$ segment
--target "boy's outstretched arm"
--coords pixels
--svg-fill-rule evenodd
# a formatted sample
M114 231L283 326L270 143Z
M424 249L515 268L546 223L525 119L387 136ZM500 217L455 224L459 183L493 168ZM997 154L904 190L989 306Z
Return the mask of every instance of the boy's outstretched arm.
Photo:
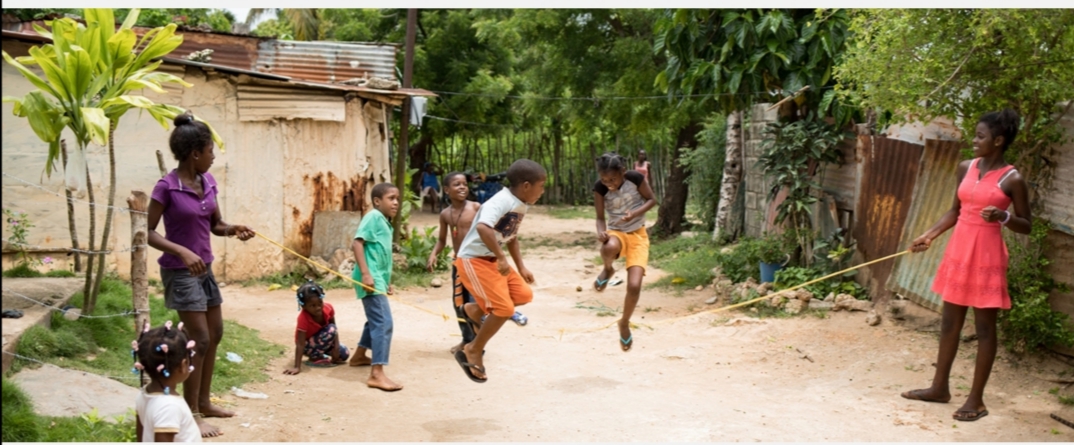
M287 375L298 375L301 371L301 360L303 353L304 346L306 342L306 332L298 330L296 338L294 365L292 368L286 369L282 372Z
M508 275L510 268L505 255L496 239L495 230L494 228L484 223L477 223L477 231L482 241L485 245L495 256L497 260L497 267L500 274L504 276Z

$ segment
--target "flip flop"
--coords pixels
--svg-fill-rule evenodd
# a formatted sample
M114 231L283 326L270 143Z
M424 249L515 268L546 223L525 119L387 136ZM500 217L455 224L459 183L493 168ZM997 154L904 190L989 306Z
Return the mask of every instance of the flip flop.
M594 282L594 287L596 291L600 292L604 290L609 280L608 279L602 280L601 281L598 277Z
M628 338L624 340L620 336L620 340L622 344L623 351L626 352L630 351L632 347L632 335Z
M528 318L520 312L516 311L512 317L512 321L513 321L520 326L525 326L528 322Z
M623 280L619 278L613 278L609 283L610 286L616 286L623 283Z
M485 370L482 366L471 364L466 362L466 357L464 352L460 350L454 354L455 358L464 371L465 374L473 381L479 383L485 383L487 380L487 373L484 379L476 377L470 369L476 369L485 375Z
M989 413L987 409L978 412L974 411L956 411L953 415L953 419L960 421L974 421L978 420L983 417L987 416Z

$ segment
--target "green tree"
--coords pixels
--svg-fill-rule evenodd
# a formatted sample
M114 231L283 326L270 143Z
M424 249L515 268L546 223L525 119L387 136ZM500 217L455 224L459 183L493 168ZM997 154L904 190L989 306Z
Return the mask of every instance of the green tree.
M810 87L781 109L782 116L794 119L813 111L820 116L832 116L839 127L851 118L851 111L840 104L833 91L832 70L840 59L848 34L848 13L843 10L681 10L667 10L657 24L654 50L667 54L667 65L656 81L670 94L705 95L705 101L712 100L716 109L728 117L727 133L728 137L721 196L716 215L716 237L736 236L725 231L733 225L729 218L743 173L741 154L741 112L754 103L775 100Z
M35 26L35 31L54 42L30 48L29 56L14 58L4 51L3 58L37 88L21 98L4 96L3 101L14 103L13 112L16 116L26 118L36 135L50 145L44 173L49 174L56 170L55 162L60 155L60 134L65 127L74 134L78 150L84 152L91 142L108 147L110 182L100 251L106 251L111 228L115 191L115 158L113 133L121 117L132 108L143 109L167 129L171 119L185 110L174 106L154 103L150 99L132 93L147 88L163 94L162 83L168 82L191 86L180 78L155 70L163 63L159 60L181 44L183 38L175 34L176 25L172 24L149 31L139 39L132 29L138 18L138 10L130 11L119 30L115 29L115 20L111 9L85 9L85 25L67 17L45 23L52 29ZM89 257L84 291L85 313L92 313L105 267L104 256L97 254L98 270L93 274L94 255ZM90 203L90 231L89 250L96 250L95 204L90 177L86 172ZM35 65L44 73L43 78L26 66ZM220 143L214 131L214 138Z
M880 9L860 11L854 14L851 29L857 37L834 72L846 96L858 100L863 107L880 109L892 121L901 122L913 119L925 121L942 116L954 119L967 143L972 138L977 120L984 113L1009 107L1018 111L1024 119L1023 127L1008 153L1008 158L1030 182L1042 185L1031 189L1031 198L1034 202L1051 178L1050 159L1063 136L1058 124L1064 101L1069 108L1074 77L1074 9L979 9L965 10L943 9Z

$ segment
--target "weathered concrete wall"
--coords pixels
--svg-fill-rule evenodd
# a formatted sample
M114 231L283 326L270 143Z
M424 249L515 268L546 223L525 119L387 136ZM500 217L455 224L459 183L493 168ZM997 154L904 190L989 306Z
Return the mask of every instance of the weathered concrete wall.
M770 104L757 104L750 109L748 117L743 124L743 137L745 180L745 236L758 237L762 235L766 226L766 215L769 203L768 196L770 184L758 162L759 158L763 152L762 143L764 136L763 131L766 125L778 119L778 110L766 111Z
M228 75L172 66L167 71L185 73L184 79L195 86L167 96L145 91L146 97L191 109L198 116L210 122L225 141L227 151L217 150L217 158L210 172L220 184L219 203L225 222L251 225L255 230L305 254L310 252L313 212L323 210L368 210L370 181L381 182L389 179L386 114L379 104L356 98L346 99L346 119L342 122L279 119L260 122L239 122L237 84L241 79ZM3 207L28 213L35 227L29 232L29 244L61 248L70 246L61 170L48 178L41 175L48 147L35 136L25 120L11 115L11 104L4 104L2 109L3 141L3 172L34 184L28 185L6 176L3 180ZM116 207L124 207L129 190L137 188L149 193L160 176L154 151L163 151L168 169L176 167L167 143L169 133L146 113L130 112L122 119L115 136L117 176ZM257 238L244 243L234 238L213 237L214 271L221 280L242 279L278 271L289 261L277 248ZM108 169L106 148L90 146L87 155L88 168L94 182L94 192L99 202L106 200ZM33 89L13 67L2 65L4 95L21 96ZM130 248L130 221L127 213L116 212L110 244L117 249ZM88 211L85 203L76 203L76 218L83 247L88 237ZM121 252L109 255L109 266L124 276L129 273L129 253ZM25 44L4 39L4 50L14 54L25 53ZM105 212L101 207L97 214L99 238ZM160 251L151 250L150 260L156 262ZM149 268L152 277L159 273L153 263ZM12 255L5 255L6 264ZM377 116L366 115L373 110Z

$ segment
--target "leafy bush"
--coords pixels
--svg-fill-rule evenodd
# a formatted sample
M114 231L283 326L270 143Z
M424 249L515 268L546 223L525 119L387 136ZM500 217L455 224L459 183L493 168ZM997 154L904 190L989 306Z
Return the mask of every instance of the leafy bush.
M759 264L761 256L761 248L762 242L755 238L744 237L739 242L732 250L726 253L721 251L716 257L716 262L723 274L735 283L739 283L745 281L751 277L759 281L760 277Z
M1007 244L1010 248L1011 258L1007 275L1009 292L1012 302L1011 311L1000 311L998 324L1003 337L1005 348L1016 353L1033 352L1043 346L1058 345L1069 347L1074 346L1074 331L1071 327L1067 315L1052 309L1048 301L1051 291L1070 292L1070 288L1067 284L1058 282L1045 271L1050 262L1044 255L1045 239L1051 228L1050 224L1038 218L1034 220L1028 247L1024 246L1016 240L1009 238Z
M400 253L406 257L404 270L412 271L425 271L427 261L435 246L439 238L435 232L437 227L426 227L422 235L417 228L413 229L410 236L400 241ZM450 248L449 246L441 251L437 259L436 270L447 270L450 263L448 255Z
M867 299L867 290L851 279L858 271L851 271L840 277L835 277L804 287L819 299L823 299L830 293L838 294L843 293L851 295L858 299ZM816 268L794 267L787 267L776 272L775 277L778 289L790 288L821 277L831 273Z

